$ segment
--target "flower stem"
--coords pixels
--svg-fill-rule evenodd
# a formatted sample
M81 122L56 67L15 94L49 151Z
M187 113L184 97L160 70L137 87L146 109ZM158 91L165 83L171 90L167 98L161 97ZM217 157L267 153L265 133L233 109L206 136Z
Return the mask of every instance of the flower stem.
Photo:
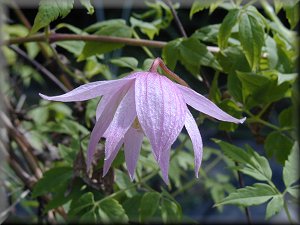
M157 72L158 67L161 67L162 69L166 74L169 78L174 80L180 84L184 86L189 87L189 86L186 82L173 72L167 68L165 64L164 63L161 58L156 58L153 62L151 66L149 71L154 73Z

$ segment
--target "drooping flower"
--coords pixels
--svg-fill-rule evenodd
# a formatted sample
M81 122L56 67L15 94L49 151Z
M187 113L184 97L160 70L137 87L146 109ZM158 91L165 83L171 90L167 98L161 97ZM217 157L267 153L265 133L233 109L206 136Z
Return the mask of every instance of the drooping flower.
M245 119L236 119L225 112L208 99L189 88L185 83L165 66L160 58L156 58L148 72L135 72L121 79L108 81L99 81L83 85L65 94L51 97L40 94L42 98L49 100L65 102L78 101L82 101L102 96L96 111L96 123L92 131L87 152L87 168L90 169L97 144L102 136L106 138L105 147L105 158L103 172L103 176L107 173L113 161L121 147L124 144L125 159L128 171L131 178L133 181L134 174L144 135L149 139L154 157L161 169L163 180L168 184L168 174L170 151L172 145L180 133L183 127L185 127L191 139L193 146L195 161L195 174L197 178L201 163L203 146L201 136L198 127L187 106L188 105L201 112L222 121L226 121L236 123L243 123ZM183 85L173 82L165 76L156 72L159 65L165 72L181 82Z

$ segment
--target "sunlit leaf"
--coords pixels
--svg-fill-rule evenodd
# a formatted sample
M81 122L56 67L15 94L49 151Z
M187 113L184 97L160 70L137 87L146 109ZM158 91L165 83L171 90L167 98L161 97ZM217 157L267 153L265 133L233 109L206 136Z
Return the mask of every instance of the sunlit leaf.
M267 184L259 183L257 183L252 186L247 186L244 188L237 189L236 191L231 193L225 198L220 202L214 205L218 205L233 204L241 206L246 206L259 205L278 195L278 194L272 187Z

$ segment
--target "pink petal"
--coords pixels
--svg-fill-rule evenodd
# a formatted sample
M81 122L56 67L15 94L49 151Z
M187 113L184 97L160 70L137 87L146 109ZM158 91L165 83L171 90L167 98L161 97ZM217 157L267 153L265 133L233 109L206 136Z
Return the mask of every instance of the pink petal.
M106 102L110 102L112 100L110 100L112 96L108 95L104 95L106 96L103 96L98 105L96 111L96 120L98 120L98 119L104 110L105 109L104 107L106 104ZM126 78L135 78L142 72L134 72L136 73L132 73L125 77ZM123 91L124 94L123 97L126 94L127 90L126 91L126 92ZM122 90L126 89L124 88L122 88ZM129 85L128 88L130 87Z
M144 134L140 131L136 129L132 128L129 128L129 129L125 135L124 140L124 144L125 158L127 167L131 180L135 179L134 178L134 174L138 158L142 144Z
M103 172L103 176L105 176L106 175L108 171L111 166L112 163L120 149L124 141L124 139L121 139L118 143L117 145L108 158L104 160Z
M42 94L39 94L41 97L47 100L61 101L63 102L78 101L82 101L86 100L100 96L113 93L117 90L121 88L128 83L133 82L131 81L135 79L134 77L130 78L125 78L117 80L105 81L100 81L94 82L79 86L73 90L62 95L50 97Z
M246 117L245 117L241 119L237 119L231 116L222 110L216 105L211 101L202 95L199 94L191 89L178 84L176 84L177 86L180 90L181 91L186 103L197 110L203 113L222 121L224 121L236 123L242 123L245 121Z
M170 152L171 146L168 147L162 151L159 162L158 163L160 167L162 173L162 177L164 181L167 185L169 184L168 173L169 168Z
M123 90L116 93L110 97L110 101L105 102L103 106L104 110L105 109L96 122L96 123L92 131L91 136L88 147L87 154L87 169L89 170L91 165L94 153L99 140L107 129L113 118L119 104L119 103L124 96L126 94L122 93L124 92L129 88L125 85Z
M185 126L188 133L191 139L193 145L195 161L195 174L198 179L198 173L201 165L202 157L203 145L201 135L195 120L194 119L189 110L187 110L187 113L185 121Z
M133 122L136 117L135 96L135 89L134 85L132 85L123 99L120 103L117 109L113 119L110 125L106 131L106 137L107 137L105 145L105 157L108 158L115 148L119 142L124 136L128 129L129 129Z
M136 95L135 97L136 101L136 107L138 119L144 132L149 139L152 146L155 159L159 162L160 156L164 150L168 148L173 144L183 127L187 108L183 98L180 92L174 84L174 83L164 76L158 74L156 73L146 72L136 77L136 83L135 81Z

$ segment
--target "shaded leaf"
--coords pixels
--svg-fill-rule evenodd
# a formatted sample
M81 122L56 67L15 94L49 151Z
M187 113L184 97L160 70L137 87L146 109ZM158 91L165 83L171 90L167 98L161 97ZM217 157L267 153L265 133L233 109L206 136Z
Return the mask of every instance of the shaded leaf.
M148 192L143 195L140 206L140 222L145 223L143 222L149 221L150 218L154 215L158 208L161 195L157 192Z
M99 202L99 212L101 220L104 223L127 223L128 221L128 217L125 212L124 208L122 206L117 200L111 198Z
M242 47L245 53L247 59L252 69L253 70L257 68L261 55L261 50L264 43L264 32L263 27L259 20L255 17L250 14L244 12L244 13L241 14L239 24L239 36Z
M75 0L63 0L65 1L55 0L51 1L47 0L41 0L39 4L39 7L38 12L35 18L33 26L31 30L31 33L35 33L40 29L48 25L59 17L63 17L67 16L73 7L74 1Z
M285 186L288 187L292 185L294 183L299 180L300 177L299 172L299 153L298 142L295 142L290 153L283 169L283 178Z
M169 42L163 47L162 56L163 59L167 66L172 70L174 70L178 60L179 60L179 51L178 47L180 46L181 40L182 39L176 39L174 40Z
M266 138L264 146L268 157L272 157L274 155L276 160L283 165L284 165L285 161L287 160L293 146L293 144L292 140L282 133L281 132L273 131Z
M55 190L55 189L59 188L60 185L63 185L67 183L72 178L73 172L72 167L55 167L45 172L43 176L34 186L32 194L32 197L36 197Z
M229 11L229 12L224 19L220 27L220 29L218 35L218 44L221 49L222 49L226 48L228 39L230 37L233 26L237 23L239 14L240 11L237 9L236 9Z
M94 12L94 8L91 3L90 0L80 0L80 3L88 10L88 14L92 15Z
M118 186L121 190L123 189L127 189L125 192L125 193L127 196L128 197L132 197L137 194L135 188L129 178L127 174L124 173L120 170L116 169L114 170L115 174L115 181ZM133 186L131 190L130 188L129 190L128 188L130 187L130 186Z
M110 60L111 63L116 65L120 67L124 67L129 68L133 70L136 70L138 66L138 60L136 58L132 57L121 57L119 58Z
M164 199L163 197L161 204L161 214L163 222L168 224L171 223L179 223L181 220L182 214L181 216L181 211L178 207L178 205L168 199Z
M120 37L124 37L128 38L132 36L132 28L126 25L125 21L123 20L107 20L107 21L94 24L84 30L87 32L96 32L92 34L99 35L109 36ZM99 54L99 55L112 51L116 49L121 48L125 45L121 43L95 42L86 42L86 43L79 57L78 56L78 61L84 60L88 57Z

